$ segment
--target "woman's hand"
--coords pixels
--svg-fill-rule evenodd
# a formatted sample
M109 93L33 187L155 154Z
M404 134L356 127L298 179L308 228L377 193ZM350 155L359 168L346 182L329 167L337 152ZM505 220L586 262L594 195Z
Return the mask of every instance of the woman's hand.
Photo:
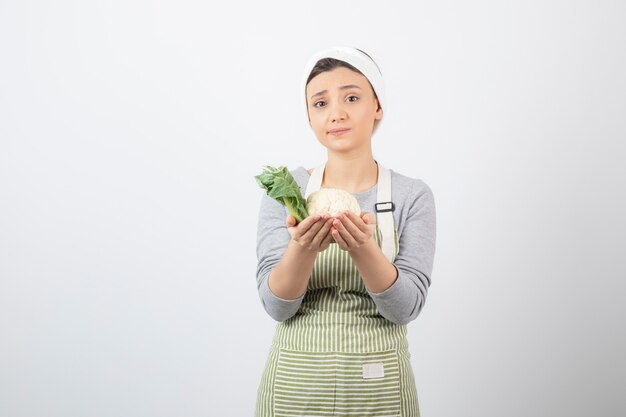
M360 217L349 211L344 211L338 215L336 219L334 219L331 234L334 239L341 249L347 251L351 251L360 247L368 243L373 238L373 234L375 229L376 218L373 213L362 212Z
M306 250L319 252L325 250L333 240L330 230L332 225L333 219L330 215L316 215L307 217L301 222L297 224L296 219L290 215L287 219L288 230L293 240Z

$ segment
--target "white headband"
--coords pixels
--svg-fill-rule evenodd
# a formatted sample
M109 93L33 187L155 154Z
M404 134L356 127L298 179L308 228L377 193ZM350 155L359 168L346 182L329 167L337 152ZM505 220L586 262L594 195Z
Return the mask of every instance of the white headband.
M305 115L307 115L307 124L308 122L308 109L306 97L306 86L308 78L317 61L323 58L334 58L348 63L360 71L368 80L372 86L381 107L385 112L386 108L386 103L384 85L381 71L373 59L356 48L343 46L333 46L333 47L320 51L313 55L306 64L302 84L304 87L304 96ZM374 132L382 120L381 118L375 127Z

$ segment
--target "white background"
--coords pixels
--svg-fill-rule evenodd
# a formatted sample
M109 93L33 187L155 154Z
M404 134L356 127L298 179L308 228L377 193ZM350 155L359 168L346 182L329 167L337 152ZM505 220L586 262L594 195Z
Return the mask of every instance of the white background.
M0 17L0 415L4 417L251 416L275 324L263 309L257 294L255 240L261 190L253 179L265 164L313 167L327 156L306 123L300 91L301 73L310 54L334 44L361 47L379 62L387 87L388 103L385 118L373 140L374 156L385 166L426 182L436 195L437 247L430 290L424 311L407 327L422 417L622 416L626 414L625 318L626 270L626 174L622 165L626 157L626 3L619 1L433 1L383 5L381 1L237 2L210 5L207 1L1 1Z

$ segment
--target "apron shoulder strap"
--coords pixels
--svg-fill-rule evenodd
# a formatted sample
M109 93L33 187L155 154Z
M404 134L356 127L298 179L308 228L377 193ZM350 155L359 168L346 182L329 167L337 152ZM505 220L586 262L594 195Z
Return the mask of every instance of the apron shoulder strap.
M323 175L326 163L325 162L319 166L315 167L308 181L304 198L305 200L314 192L320 190L323 178Z
M377 202L375 208L377 219L377 223L382 235L382 250L387 259L392 263L395 259L395 237L393 211L395 207L391 197L391 174L390 170L382 166L378 163L379 175L377 191Z

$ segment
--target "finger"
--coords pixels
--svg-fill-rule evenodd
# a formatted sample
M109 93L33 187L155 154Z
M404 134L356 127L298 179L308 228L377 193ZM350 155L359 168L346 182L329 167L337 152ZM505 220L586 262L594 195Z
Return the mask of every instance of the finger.
M345 243L351 247L356 247L356 242L354 238L346 228L343 223L340 219L337 219L333 224L338 231L341 238Z
M322 219L317 223L321 223L321 227L317 231L311 239L311 243L313 247L318 247L325 238L329 232L332 221L327 219Z
M375 223L375 219L371 213L365 212L363 212L358 216L355 215L351 217L354 223L358 226L360 230L366 233L372 224ZM354 220L354 218L359 218L360 222Z
M338 230L339 229L333 228L331 233L335 241L340 247L341 249L345 250L349 249L346 243L342 238Z
M365 223L369 225L377 223L376 222L376 218L374 214L369 212L363 212L361 215L361 217Z
M320 245L321 248L326 248L330 245L329 244L334 242L333 236L332 235L330 227L326 236ZM332 221L331 224L332 226Z
M301 239L307 242L312 242L314 238L322 227L324 226L325 222L323 218L321 218L311 225L311 226L305 233L301 235Z
M330 229L332 225L333 219L329 217L324 223L322 227L317 233L313 239L313 245L316 246L321 246L330 234Z
M297 230L296 235L299 237L303 236L310 228L311 226L317 222L317 220L322 216L318 215L313 215L307 217L301 222L297 225Z
M356 240L360 240L365 237L365 235L367 232L367 225L363 222L361 218L357 216L352 212L348 211L344 216L340 216L340 219L346 228L350 233Z

